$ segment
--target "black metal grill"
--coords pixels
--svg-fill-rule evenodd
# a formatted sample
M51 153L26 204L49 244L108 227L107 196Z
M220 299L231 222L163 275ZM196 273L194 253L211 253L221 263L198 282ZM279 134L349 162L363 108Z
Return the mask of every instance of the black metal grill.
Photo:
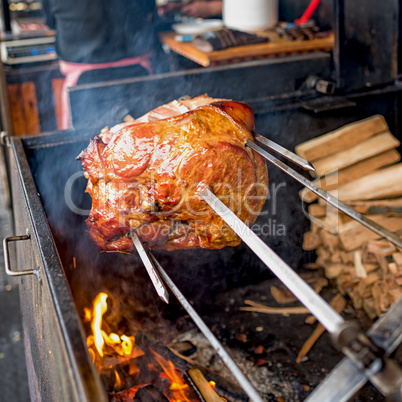
M387 0L385 4L372 1L364 10L364 22L355 21L353 15L360 15L361 2L334 1L336 46L334 55L323 53L290 57L286 60L266 60L200 70L172 73L111 83L78 86L70 91L73 121L76 127L87 128L40 136L11 139L12 155L10 164L16 235L29 235L29 239L17 243L18 267L35 270L35 274L22 277L20 289L24 328L24 336L32 400L107 401L106 393L86 347L86 336L80 316L82 307L90 305L94 295L107 283L115 287L132 282L134 275L139 291L133 298L152 300L155 296L147 278L141 275L140 261L134 256L100 254L86 235L85 216L75 212L66 204L65 187L71 177L82 169L75 158L104 124L119 123L128 112L136 117L158 105L184 95L196 95L207 92L210 96L232 98L249 103L256 114L256 130L291 150L298 143L356 120L378 113L386 115L391 131L399 138L398 112L400 107L400 82L393 82L397 77L396 54L396 0ZM246 283L257 283L270 277L259 260L243 244L236 248L214 252L206 250L186 251L179 254L158 253L158 260L168 269L178 287L190 298L197 309L216 292L234 288ZM290 228L285 239L268 235L262 238L290 265L296 268L310 259L310 254L301 252L301 241L307 225L297 192L302 188L276 169L270 169L270 183L284 184L284 192L278 192L277 204L283 206L271 217ZM307 78L310 74L336 84L336 90L346 98L337 99L336 108L341 103L342 109L333 111L333 99L325 107L329 97L323 97L310 87L306 87ZM72 181L69 201L76 207L84 210L90 208L90 198L84 195L85 180L77 175L77 180ZM365 30L368 20L381 35L356 38L355 32ZM387 58L373 48L387 47ZM80 266L80 271L74 268L74 257ZM367 85L373 86L372 90L360 92ZM81 275L82 266L87 275L84 281ZM89 114L94 125L88 128Z
M17 233L30 236L26 240L18 242L18 267L34 270L34 274L22 277L20 290L24 327L24 336L31 393L32 398L38 400L107 400L106 392L86 347L86 336L81 319L83 307L90 306L94 296L106 286L113 289L123 286L133 289L132 306L139 300L152 304L156 297L147 277L143 273L139 259L135 256L105 253L101 254L92 243L86 233L85 219L90 205L90 199L84 192L86 181L81 175L80 163L74 159L96 133L90 132L69 131L21 139L13 138L11 143L14 156L12 166L13 201ZM180 289L191 299L197 310L217 292L264 280L271 277L251 251L242 245L236 248L227 248L219 251L193 250L176 253L158 252L158 258L169 271ZM305 229L306 221L302 210L297 202L297 184L275 174L270 168L270 181L285 180L286 193L278 193L278 205L284 206L277 216L278 221L284 220L289 227L289 235L282 242L267 235L265 240L296 269L308 256L302 254L296 239ZM282 331L289 333L286 323ZM137 283L135 289L130 287L133 282ZM265 207L270 208L269 199Z

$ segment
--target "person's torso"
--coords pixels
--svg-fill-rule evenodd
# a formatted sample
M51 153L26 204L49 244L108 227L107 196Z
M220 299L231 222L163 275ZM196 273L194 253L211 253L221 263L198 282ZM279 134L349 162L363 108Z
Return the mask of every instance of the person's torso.
M154 2L149 0L52 0L52 12L55 19L57 40L56 49L60 59L71 62L100 63L118 60L128 57L140 56L150 50L153 42L153 27L148 19L154 8Z

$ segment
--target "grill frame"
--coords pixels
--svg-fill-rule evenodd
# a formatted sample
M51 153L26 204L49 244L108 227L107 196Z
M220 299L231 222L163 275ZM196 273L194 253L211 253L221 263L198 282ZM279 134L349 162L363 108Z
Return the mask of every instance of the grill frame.
M108 401L99 376L86 347L86 336L74 304L72 296L44 209L29 166L22 139L14 136L11 140L11 153L10 164L15 226L15 233L32 234L29 243L17 244L17 267L39 268L39 275L22 276L20 284L20 295L24 334L24 343L30 390L32 400ZM43 139L48 144L52 142L50 135L38 136L36 141L40 144Z

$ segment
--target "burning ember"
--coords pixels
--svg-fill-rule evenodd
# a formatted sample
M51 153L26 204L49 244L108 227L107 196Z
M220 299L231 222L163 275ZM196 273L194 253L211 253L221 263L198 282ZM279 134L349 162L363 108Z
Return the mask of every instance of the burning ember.
M107 293L99 293L93 303L93 309L84 309L85 321L90 323L91 333L87 338L87 346L111 400L116 401L124 401L143 400L137 398L141 395L145 398L153 397L157 400L188 402L200 401L185 379L185 373L174 365L172 361L166 359L148 345L137 346L135 336L130 336L105 330L108 326L104 318L108 308L107 301L108 297Z

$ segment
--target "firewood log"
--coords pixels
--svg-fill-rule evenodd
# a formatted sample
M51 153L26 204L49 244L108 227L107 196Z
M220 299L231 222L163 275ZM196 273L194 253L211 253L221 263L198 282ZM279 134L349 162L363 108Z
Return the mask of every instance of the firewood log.
M349 124L331 132L305 142L299 145L295 148L297 154L310 161L312 161L329 155L335 153L359 143L374 135L388 130L388 126L383 116L377 115L358 122Z
M342 169L366 159L398 147L401 143L389 132L385 132L376 135L351 147L312 162L315 168L315 172L318 176L322 176L329 172Z

